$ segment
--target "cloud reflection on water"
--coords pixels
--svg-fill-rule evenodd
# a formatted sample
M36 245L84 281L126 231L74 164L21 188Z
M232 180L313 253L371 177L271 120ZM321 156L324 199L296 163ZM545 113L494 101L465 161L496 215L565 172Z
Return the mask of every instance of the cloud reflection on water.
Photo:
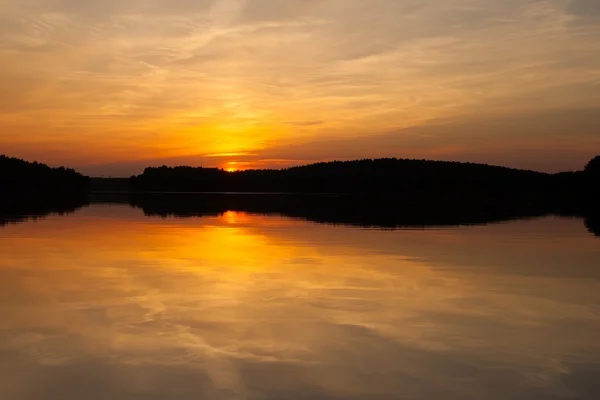
M119 206L93 206L68 216L53 216L41 221L5 227L2 231L0 270L0 396L12 399L197 399L312 399L469 398L506 399L596 398L600 391L594 379L600 364L600 302L597 239L589 235L578 220L550 218L471 228L413 231L382 231L321 225L278 217L235 213L214 217L183 219L146 218L137 210Z

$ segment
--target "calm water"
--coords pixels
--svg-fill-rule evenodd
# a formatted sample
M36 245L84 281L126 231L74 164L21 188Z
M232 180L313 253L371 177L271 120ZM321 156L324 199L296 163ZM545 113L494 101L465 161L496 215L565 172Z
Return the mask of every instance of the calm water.
M71 214L4 226L0 232L0 400L183 399L600 399L600 239L589 234L580 219L547 218L464 228L390 231L324 225L282 217L229 212L219 216L196 218L145 217L141 211L125 205L93 205Z

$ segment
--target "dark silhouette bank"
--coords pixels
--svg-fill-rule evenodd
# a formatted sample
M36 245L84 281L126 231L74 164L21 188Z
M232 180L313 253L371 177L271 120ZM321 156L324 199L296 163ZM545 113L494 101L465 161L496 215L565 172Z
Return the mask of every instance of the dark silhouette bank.
M83 193L88 190L89 178L71 169L63 167L52 168L45 164L34 162L29 162L16 158L8 157L4 155L0 155L0 193L4 196L22 194L53 195Z

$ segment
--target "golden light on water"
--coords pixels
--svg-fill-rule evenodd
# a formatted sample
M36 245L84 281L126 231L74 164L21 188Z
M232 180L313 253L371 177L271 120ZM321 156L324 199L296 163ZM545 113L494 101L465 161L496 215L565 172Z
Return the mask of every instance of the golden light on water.
M193 218L145 217L141 210L119 205L92 205L73 214L8 225L0 229L0 296L2 300L0 378L0 398L26 400L33 385L51 386L61 399L80 399L83 388L61 382L77 382L82 371L86 388L119 400L143 393L166 399L174 392L182 399L211 398L253 398L254 393L265 394L264 398L281 398L281 392L301 393L309 385L312 398L392 398L408 386L417 398L445 398L442 392L451 391L461 398L487 398L498 391L497 368L513 371L502 383L511 393L565 393L564 380L578 372L572 365L598 365L598 340L597 241L585 231L580 221L554 218L457 229L389 231L319 224L286 217L233 211ZM526 232L532 240L514 240L515 232ZM574 274L565 280L564 265L569 265ZM429 386L441 389L430 397Z

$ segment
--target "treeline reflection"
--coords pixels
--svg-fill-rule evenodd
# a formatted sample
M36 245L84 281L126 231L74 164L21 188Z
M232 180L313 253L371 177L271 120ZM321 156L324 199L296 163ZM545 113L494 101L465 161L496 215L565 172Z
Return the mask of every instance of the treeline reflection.
M568 206L523 199L497 201L483 198L447 198L440 199L403 196L373 196L329 194L310 195L284 194L205 193L199 194L185 193L158 193L152 194L94 195L88 196L24 198L0 198L0 226L40 218L52 214L68 214L91 204L123 204L142 210L145 216L166 218L171 217L182 218L216 216L232 211L266 215L279 215L319 223L383 229L398 229L481 225L491 223L553 215L576 217L581 217L590 233L600 237L600 216L591 205Z
M63 215L73 213L79 209L89 204L89 198L85 195L79 196L39 196L35 197L27 196L4 196L0 197L0 227L10 224L20 223L29 220L42 218L54 214Z
M587 229L592 233L600 236L600 231L598 214L590 212L591 208L584 205L573 206L520 199L497 201L487 198L460 197L440 199L404 196L340 195L336 194L324 195L262 194L180 194L155 194L131 195L127 197L127 203L142 210L146 216L175 217L196 217L220 215L228 211L234 211L261 214L275 214L320 223L389 229L479 225L497 222L554 215L584 218Z

